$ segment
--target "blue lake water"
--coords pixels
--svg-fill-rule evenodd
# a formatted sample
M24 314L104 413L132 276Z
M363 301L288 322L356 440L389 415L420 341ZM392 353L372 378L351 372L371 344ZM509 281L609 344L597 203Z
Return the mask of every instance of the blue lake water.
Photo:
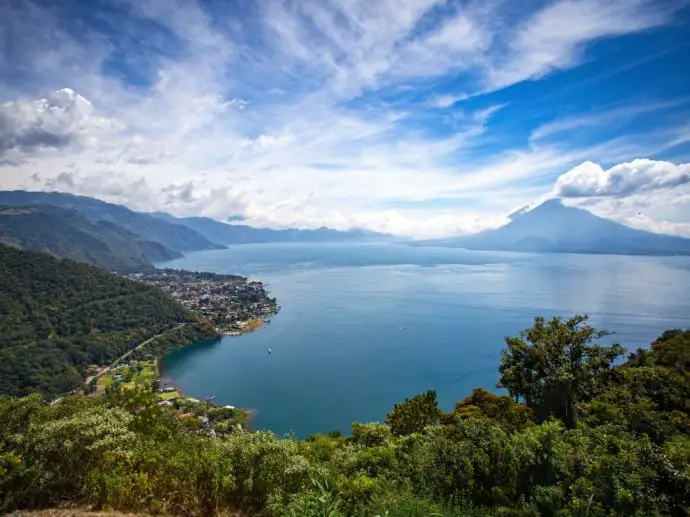
M484 252L391 245L264 244L235 246L230 249L198 252L164 265L168 267L241 274L266 282L283 309L258 333L194 344L165 358L164 372L191 397L216 396L216 403L252 408L258 411L252 425L282 434L292 432L299 436L338 429L347 431L352 421L382 421L395 403L424 390L436 388L441 406L446 410L476 387L495 389L503 339L531 325L532 317L588 313L595 325L617 332L615 338L630 350L647 345L665 329L690 326L690 258Z

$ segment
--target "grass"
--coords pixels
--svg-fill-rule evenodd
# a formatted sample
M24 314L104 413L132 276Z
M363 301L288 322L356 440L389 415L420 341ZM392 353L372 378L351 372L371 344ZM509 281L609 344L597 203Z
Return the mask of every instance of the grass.
M264 323L262 319L256 318L251 318L245 322L244 328L243 326L242 332L252 332L257 330L263 327Z
M150 385L156 378L157 373L156 364L155 360L140 361L136 364L143 369L139 372L136 367L123 366L115 369L97 378L97 390L104 390L110 385L117 381L113 380L113 375L119 373L126 377L129 371L133 372L130 381L123 383L123 388L130 389L139 384Z
M177 391L174 391L170 392L158 393L157 395L160 400L168 400L177 398L181 398L181 394Z

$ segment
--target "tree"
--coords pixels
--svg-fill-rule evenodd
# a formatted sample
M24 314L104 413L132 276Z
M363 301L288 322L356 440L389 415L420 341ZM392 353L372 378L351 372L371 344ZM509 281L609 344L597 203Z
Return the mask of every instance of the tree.
M442 413L438 407L436 391L429 389L426 393L416 395L400 404L395 404L393 411L386 416L385 423L391 427L391 432L395 435L406 435L421 431L428 425L436 424Z
M453 411L442 416L441 424L453 424L461 419L476 418L485 418L495 421L506 431L512 432L533 425L531 410L523 405L517 403L509 396L498 396L480 388L473 389L472 395L456 403Z
M690 331L682 331L679 329L665 331L659 338L652 343L651 348L651 353L654 364L666 367L674 368L677 372L681 373L690 371Z
M555 317L547 322L543 317L536 317L533 327L522 332L520 337L507 337L499 371L501 376L497 387L505 387L516 400L523 399L526 405L532 409L537 419L542 420L551 415L558 417L571 429L576 425L576 403L590 399L597 394L597 381L602 379L602 373L610 369L615 359L625 352L617 342L610 346L603 346L592 342L610 334L609 332L598 330L586 323L588 315L577 315L567 320Z

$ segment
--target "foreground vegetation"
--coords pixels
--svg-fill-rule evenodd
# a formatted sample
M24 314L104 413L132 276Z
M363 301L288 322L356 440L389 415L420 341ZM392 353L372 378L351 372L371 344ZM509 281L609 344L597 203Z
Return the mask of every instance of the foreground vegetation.
M149 389L110 390L105 397L68 396L60 405L48 407L37 393L24 398L0 397L0 510L76 505L136 512L208 515L238 511L251 515L300 516L336 516L355 515L401 517L436 515L589 515L686 515L690 506L690 332L667 331L647 350L634 351L622 365L615 362L624 352L619 345L602 346L595 343L602 336L580 316L567 320L537 320L521 337L509 338L500 365L501 383L511 396L499 396L477 389L447 414L438 409L435 392L421 394L396 405L383 423L353 424L351 436L319 435L303 440L241 430L211 438L192 431L170 410L160 406Z

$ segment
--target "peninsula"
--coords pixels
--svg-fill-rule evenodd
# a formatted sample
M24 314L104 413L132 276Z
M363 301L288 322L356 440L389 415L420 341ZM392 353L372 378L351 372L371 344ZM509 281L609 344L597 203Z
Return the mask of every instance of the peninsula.
M251 281L241 276L168 269L156 269L148 271L129 274L130 279L158 287L189 311L214 324L217 334L239 334L259 329L265 319L277 313L279 308L275 297L269 297L262 282Z

